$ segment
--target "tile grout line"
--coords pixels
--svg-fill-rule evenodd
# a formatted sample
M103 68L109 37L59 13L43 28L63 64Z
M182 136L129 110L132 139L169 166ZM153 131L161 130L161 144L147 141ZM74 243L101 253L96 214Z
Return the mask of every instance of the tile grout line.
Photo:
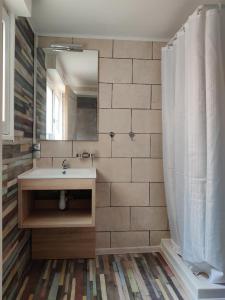
M115 84L111 83L111 110L113 107L113 95L114 89L114 85Z
M152 192L150 192L151 186L150 188L151 183L149 181L149 207L151 207L150 203L151 203L150 193Z
M133 158L131 156L131 184L133 181Z
M72 141L72 157L74 157L74 141Z
M110 187L110 207L114 207L112 205L112 182L108 183L110 184L109 189Z
M149 156L151 160L152 158L151 156L152 152L152 139L151 134L149 134L150 140L149 139L150 145L150 151Z
M134 59L132 57L132 85L134 82Z
M150 98L150 110L152 110L152 103L153 94L153 90L152 86L154 85L151 84Z
M129 233L132 229L132 227L131 224L132 226L131 221L131 208L130 206L129 215Z

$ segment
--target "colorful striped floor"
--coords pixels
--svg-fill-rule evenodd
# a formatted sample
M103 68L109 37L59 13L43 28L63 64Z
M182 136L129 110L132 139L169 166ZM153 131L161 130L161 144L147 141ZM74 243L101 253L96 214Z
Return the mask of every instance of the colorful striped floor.
M183 299L183 293L175 277L167 264L159 253L149 253L147 254L138 254L110 255L98 256L96 260L92 259L86 260L81 259L77 260L60 260L34 261L21 289L17 299L42 300L67 300L71 299L76 300L91 300L89 299L103 300L107 299L112 300L161 299L159 300Z

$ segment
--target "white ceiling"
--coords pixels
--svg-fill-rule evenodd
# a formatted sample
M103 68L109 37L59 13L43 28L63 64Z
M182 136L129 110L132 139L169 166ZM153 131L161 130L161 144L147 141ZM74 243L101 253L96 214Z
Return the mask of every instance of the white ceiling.
M4 3L9 11L14 13L15 15L16 16L29 17L31 16L32 8L32 0L4 0Z
M33 0L32 21L34 28L39 34L48 35L75 36L129 39L158 40L166 40L172 36L179 28L189 15L199 4L206 3L217 3L220 1L214 0L145 0Z

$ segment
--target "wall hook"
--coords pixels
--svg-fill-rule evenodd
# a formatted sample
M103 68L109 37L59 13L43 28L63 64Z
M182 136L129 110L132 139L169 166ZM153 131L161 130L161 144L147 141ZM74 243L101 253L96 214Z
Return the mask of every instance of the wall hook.
M133 141L134 137L135 137L135 133L131 131L130 133L129 131L129 135L132 141Z

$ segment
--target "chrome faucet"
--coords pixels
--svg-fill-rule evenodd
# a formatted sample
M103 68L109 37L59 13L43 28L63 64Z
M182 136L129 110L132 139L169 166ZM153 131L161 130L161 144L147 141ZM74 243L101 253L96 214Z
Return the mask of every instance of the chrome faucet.
M68 159L64 159L62 163L62 167L64 170L69 168L70 166L68 161L66 160Z

